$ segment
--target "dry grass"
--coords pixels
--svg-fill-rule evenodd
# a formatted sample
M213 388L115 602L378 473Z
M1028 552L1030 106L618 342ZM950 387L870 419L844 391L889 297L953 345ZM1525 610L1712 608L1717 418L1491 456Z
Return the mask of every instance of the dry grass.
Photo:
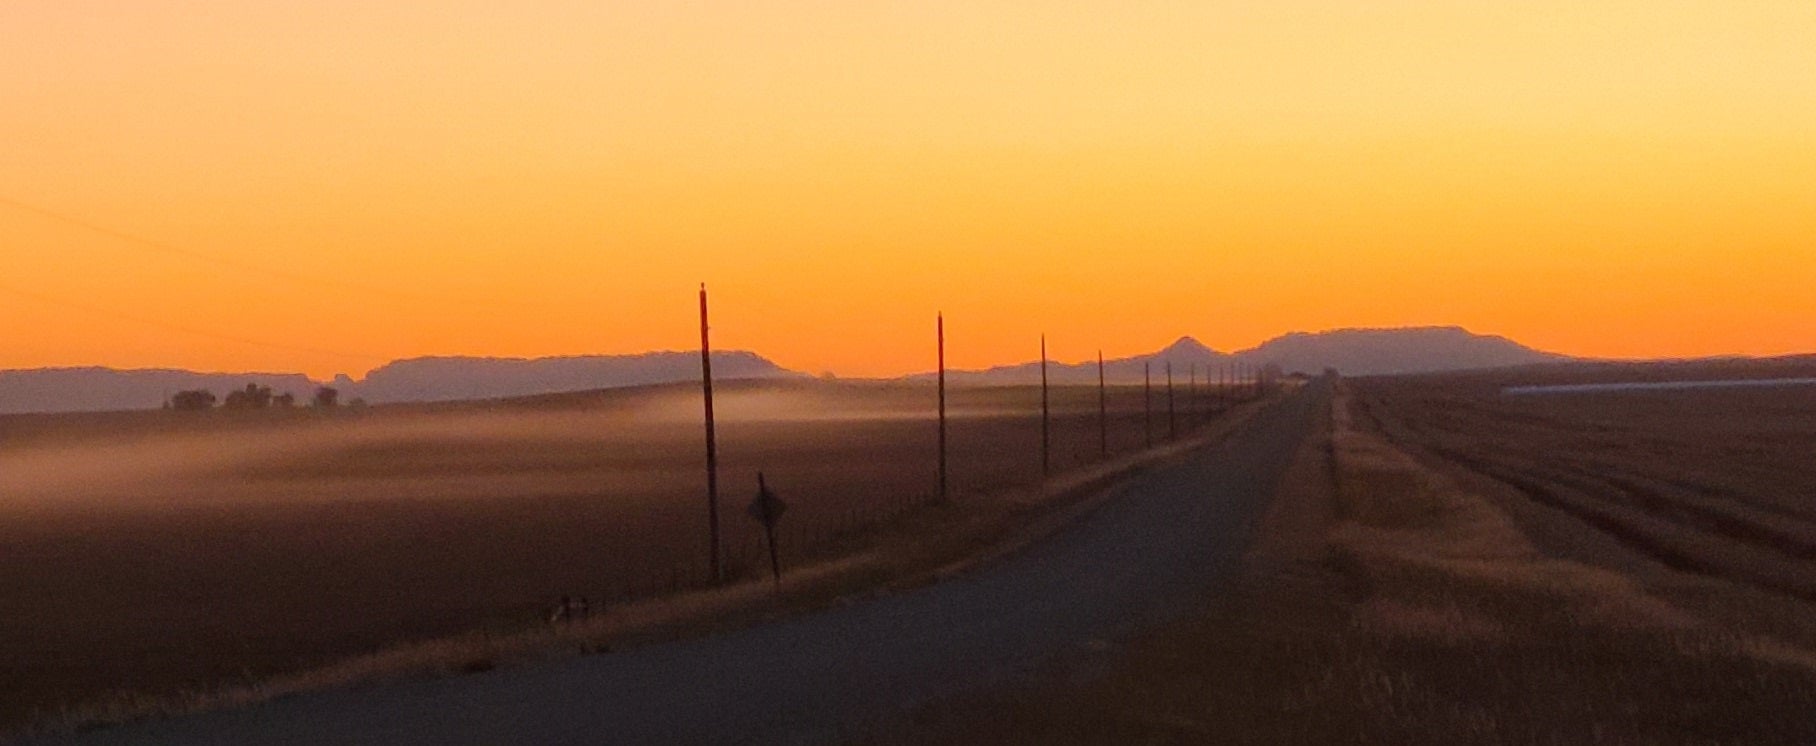
M1709 582L1667 583L1543 550L1519 521L1448 471L1430 467L1382 438L1341 399L1325 436L1306 446L1264 523L1241 579L1200 615L1130 641L1124 650L1058 663L1016 690L926 707L903 734L865 734L860 740L887 742L1144 743L1816 743L1816 672L1808 646L1760 630L1766 607L1794 614L1795 599L1760 600L1752 589ZM1750 626L1705 613L1716 597L1734 607L1744 598Z

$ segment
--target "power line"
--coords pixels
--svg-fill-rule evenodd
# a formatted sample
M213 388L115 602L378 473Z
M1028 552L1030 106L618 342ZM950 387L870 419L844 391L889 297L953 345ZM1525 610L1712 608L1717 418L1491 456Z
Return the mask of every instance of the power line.
M156 320L24 290L0 283L0 293L55 306L207 338L281 350L329 356L365 362L390 360L389 356L366 354L287 344L200 329Z
M86 220L0 195L0 205L26 212L113 239L135 247L248 274L261 276L301 285L312 285L385 297L402 302L416 303L426 300L467 305L551 308L551 304L536 301L470 298L403 292L371 284L296 273L282 269L190 249L93 223Z

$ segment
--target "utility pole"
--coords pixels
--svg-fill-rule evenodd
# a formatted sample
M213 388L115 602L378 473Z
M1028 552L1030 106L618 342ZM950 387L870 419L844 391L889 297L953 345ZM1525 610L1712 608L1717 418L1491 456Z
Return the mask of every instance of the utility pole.
M945 340L943 313L937 315L938 363L938 496L943 501L948 498L948 443Z
M1103 354L1099 349L1098 354L1099 402L1100 458L1107 458L1108 453L1107 432L1107 393Z
M721 583L724 578L723 573L718 491L718 472L710 336L707 291L702 282L699 293L702 369L707 471L707 490L710 550L710 576L713 583Z
M1041 453L1043 478L1050 472L1050 412L1046 336L1041 334L1041 376L1042 442Z

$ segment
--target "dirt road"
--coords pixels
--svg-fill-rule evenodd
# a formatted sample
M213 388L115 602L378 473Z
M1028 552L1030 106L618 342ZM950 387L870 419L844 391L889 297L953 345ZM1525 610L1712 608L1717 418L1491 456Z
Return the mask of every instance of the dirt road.
M854 732L875 733L916 706L940 696L988 688L1066 653L1098 649L1177 616L1216 588L1240 558L1249 533L1327 392L1316 384L1262 412L1226 441L1133 478L1096 511L1044 542L964 577L903 593L859 602L816 614L701 639L442 680L398 683L296 698L247 709L89 733L73 742L102 744L579 743L707 743L835 741Z

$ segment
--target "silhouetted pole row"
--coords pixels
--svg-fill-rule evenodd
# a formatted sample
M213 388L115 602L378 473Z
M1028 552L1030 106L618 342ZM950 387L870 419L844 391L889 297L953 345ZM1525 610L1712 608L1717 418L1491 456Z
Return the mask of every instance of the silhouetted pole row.
M1041 381L1042 444L1041 449L1042 471L1043 478L1050 472L1050 414L1046 336L1041 334L1041 361L1040 365Z
M1153 448L1152 399L1151 362L1144 360L1144 432L1146 447Z
M716 446L716 430L711 362L710 330L706 287L702 282L699 293L702 368L707 470L707 487L710 553L710 577L713 583L723 582L723 572L718 493L718 470Z
M1108 454L1107 427L1107 393L1103 354L1101 350L1098 351L1097 369L1099 381L1099 419L1100 441L1100 458L1107 458Z
M948 445L945 339L943 319L943 312L937 315L938 363L938 496L942 501L948 498Z
M699 293L702 386L705 431L710 580L714 583L724 583L726 574L721 522L710 319L707 286L701 282ZM949 405L944 312L936 314L936 334L938 417L938 470L937 495L942 502L950 497L949 448ZM1207 364L1203 381L1206 388L1216 387L1215 398L1226 405L1235 403L1252 390L1256 399L1265 395L1266 379L1257 371L1236 360L1227 360L1221 365ZM1041 473L1044 480L1052 472L1052 433L1050 368L1046 334L1040 335L1041 431ZM1109 442L1107 365L1101 348L1097 354L1099 457L1107 459L1110 453ZM1143 436L1148 449L1155 445L1153 362L1143 361ZM1212 417L1211 396L1201 389L1197 363L1191 363L1188 374L1187 413L1196 413L1202 421ZM1178 440L1179 432L1172 362L1164 362L1167 440ZM780 577L773 524L766 531L771 554L772 575ZM769 495L763 475L758 473L760 498Z

